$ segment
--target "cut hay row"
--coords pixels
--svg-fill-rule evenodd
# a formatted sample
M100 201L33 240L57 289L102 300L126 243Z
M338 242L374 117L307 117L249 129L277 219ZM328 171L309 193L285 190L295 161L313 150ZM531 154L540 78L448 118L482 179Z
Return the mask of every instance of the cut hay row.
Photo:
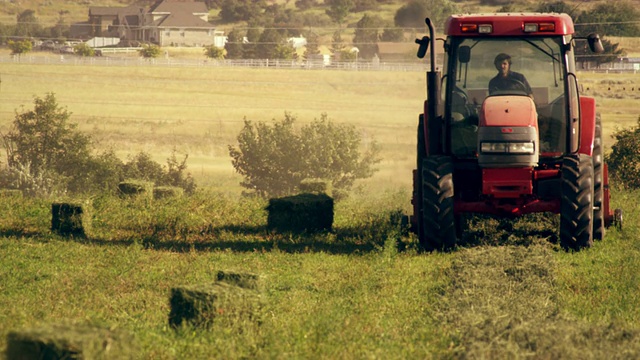
M458 339L454 357L486 359L495 358L524 358L537 354L544 354L544 358L555 359L565 358L574 359L584 358L603 359L612 356L612 347L632 354L640 352L640 332L613 324L595 326L578 319L573 319L561 312L561 306L557 303L555 285L555 264L549 245L533 245L528 247L518 246L484 247L464 249L455 255L452 267L447 270L450 283L437 303L436 320L445 325L442 331Z

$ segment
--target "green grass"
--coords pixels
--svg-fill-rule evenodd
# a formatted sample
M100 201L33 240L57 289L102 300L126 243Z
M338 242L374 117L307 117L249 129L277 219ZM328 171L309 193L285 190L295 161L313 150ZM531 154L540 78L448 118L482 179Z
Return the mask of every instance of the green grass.
M638 282L640 248L637 229L638 211L625 207L626 225L623 231L610 230L605 240L578 254L559 250L555 217L535 216L513 221L484 218L469 218L465 247L450 253L418 253L415 236L402 236L392 216L407 200L406 192L386 192L371 196L356 196L337 204L334 230L330 233L299 235L276 234L266 230L265 201L245 199L218 193L203 193L176 201L125 200L106 196L93 199L93 225L87 239L66 239L49 233L50 201L9 198L0 205L4 217L0 225L0 305L0 352L6 347L7 332L51 324L81 324L115 328L134 335L139 351L135 358L160 359L199 358L463 358L617 358L623 348L631 359L640 355L637 300L640 293ZM170 291L174 287L211 283L219 270L260 274L263 307L254 311L263 320L231 322L223 317L208 330L185 327L174 330L168 325ZM638 192L614 192L615 206L639 200Z

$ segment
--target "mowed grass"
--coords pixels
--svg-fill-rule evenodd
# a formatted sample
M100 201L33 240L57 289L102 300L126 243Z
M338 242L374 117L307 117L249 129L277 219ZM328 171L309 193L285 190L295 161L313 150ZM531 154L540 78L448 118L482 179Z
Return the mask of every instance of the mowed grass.
M336 205L334 230L330 233L290 235L267 231L264 200L240 198L218 193L201 193L193 197L169 201L126 200L105 196L93 198L93 225L87 239L66 239L50 233L50 201L7 198L0 205L4 217L0 225L0 305L0 351L5 350L7 333L56 324L100 326L130 333L138 350L131 358L158 359L267 358L532 358L536 359L633 358L640 356L639 270L638 210L623 205L639 201L639 192L614 192L614 206L625 206L626 225L622 232L611 228L605 240L580 253L565 253L557 244L557 217L540 215L513 221L478 217L468 219L463 247L450 253L419 253L414 236L403 235L395 215L408 194L392 192L355 196ZM169 327L171 288L213 283L218 271L258 274L261 278L260 308L251 308L254 318L232 321L220 315L210 329Z
M415 161L415 126L424 96L424 73L403 73L151 67L112 68L92 66L3 64L1 70L0 123L5 131L20 104L31 109L33 97L54 91L60 104L73 113L72 120L95 138L97 149L115 148L123 157L144 149L163 162L173 147L189 155L189 167L203 188L195 197L163 202L130 201L104 196L93 198L92 228L87 239L65 239L49 232L51 200L7 198L0 202L0 352L7 348L6 335L11 331L51 324L92 324L131 332L140 351L133 357L149 359L220 358L566 358L640 358L639 300L640 296L640 242L637 225L639 193L614 190L612 204L625 210L625 230L610 229L605 240L578 254L562 252L557 243L557 217L541 215L512 221L480 217L467 218L463 248L447 254L416 252L416 238L398 229L397 212L410 212L411 171ZM238 181L225 151L241 127L244 117L261 122L280 117L289 110L303 123L325 112L336 122L355 124L367 141L375 139L383 145L381 169L372 179L359 182L348 200L336 204L334 229L331 233L290 235L266 231L266 201L239 197ZM261 321L225 322L224 317L209 330L168 327L169 298L172 287L211 283L219 270L261 274L263 308L255 310ZM597 95L606 133L617 126L622 115L637 119L634 97L612 97L608 85L638 84L638 75L583 74L581 82Z

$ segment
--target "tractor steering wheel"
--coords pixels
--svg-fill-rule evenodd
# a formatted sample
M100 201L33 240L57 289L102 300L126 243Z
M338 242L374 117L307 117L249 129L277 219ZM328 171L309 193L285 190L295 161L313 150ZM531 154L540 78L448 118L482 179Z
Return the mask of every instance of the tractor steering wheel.
M527 87L522 81L515 79L509 79L509 84L508 88L502 88L494 87L489 90L490 95L523 95L527 96L529 95Z

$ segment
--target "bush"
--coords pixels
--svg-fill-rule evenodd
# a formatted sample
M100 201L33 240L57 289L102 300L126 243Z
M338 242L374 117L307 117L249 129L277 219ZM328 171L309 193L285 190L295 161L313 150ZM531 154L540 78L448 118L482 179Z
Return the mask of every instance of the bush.
M85 57L90 57L95 56L95 50L85 43L81 43L74 46L74 51L77 55Z
M45 196L69 193L94 193L104 191L115 191L117 184L127 178L135 178L151 181L160 186L174 186L183 188L187 193L194 193L196 186L194 180L186 171L187 154L182 160L177 159L175 148L165 167L153 161L147 153L139 153L126 164L119 159L112 150L94 156L91 146L91 138L77 130L77 125L69 123L70 113L58 105L53 93L41 98L36 97L34 109L17 112L13 125L8 132L0 134L1 144L7 155L5 168L0 168L0 188L15 189L31 195Z
M639 118L636 127L618 130L612 135L616 140L611 152L606 158L612 181L616 182L623 187L628 188L640 188L640 116Z
M224 49L219 48L214 45L211 45L204 48L205 56L212 59L224 59Z
M291 195L297 192L302 181L309 178L321 178L330 181L333 189L340 191L350 189L356 180L370 177L376 170L372 167L380 161L378 157L379 149L376 142L372 141L370 147L361 154L361 136L352 125L337 125L330 121L325 114L302 128L298 132L294 131L295 117L285 112L284 120L274 122L273 126L260 122L255 124L245 119L244 127L238 136L238 147L228 146L233 166L244 178L240 185L263 197L275 197Z
M8 40L7 45L11 51L12 54L16 54L20 55L21 54L26 53L32 50L32 45L31 41L27 40L18 41Z
M156 58L160 56L161 52L161 50L159 46L152 44L145 44L147 45L143 45L141 50L140 51L140 55L145 58Z

